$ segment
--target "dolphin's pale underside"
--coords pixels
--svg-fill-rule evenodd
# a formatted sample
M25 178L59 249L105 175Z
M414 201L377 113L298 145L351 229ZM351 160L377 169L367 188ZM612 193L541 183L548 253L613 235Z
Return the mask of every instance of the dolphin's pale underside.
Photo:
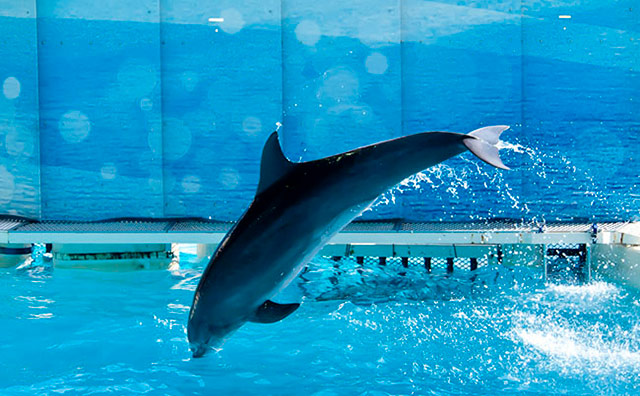
M258 189L252 204L221 242L204 272L196 290L188 321L188 337L194 357L202 356L211 347L218 346L234 331L247 322L271 323L281 320L297 309L300 304L280 304L269 300L294 279L303 268L333 236L359 215L380 195L409 176L468 150L487 163L502 169L509 169L501 162L496 145L501 134L508 126L492 126L479 129L468 134L444 132L427 132L382 142L318 160L294 164L286 158L281 149L276 131L268 138L263 150Z

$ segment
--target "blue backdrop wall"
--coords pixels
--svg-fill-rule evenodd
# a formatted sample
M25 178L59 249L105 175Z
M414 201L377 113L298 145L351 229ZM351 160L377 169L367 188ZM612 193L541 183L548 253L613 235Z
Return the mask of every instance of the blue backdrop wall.
M379 0L338 1L282 0L159 0L86 2L79 0L0 0L0 212L44 219L96 219L125 216L200 216L233 221L250 203L257 184L261 146L279 122L284 151L293 161L310 160L393 137L429 130L469 131L484 125L509 124L503 156L514 171L499 172L465 154L415 176L382 197L365 218L403 218L415 220L461 220L506 217L532 219L637 219L640 214L640 18L633 0L465 0L461 1Z

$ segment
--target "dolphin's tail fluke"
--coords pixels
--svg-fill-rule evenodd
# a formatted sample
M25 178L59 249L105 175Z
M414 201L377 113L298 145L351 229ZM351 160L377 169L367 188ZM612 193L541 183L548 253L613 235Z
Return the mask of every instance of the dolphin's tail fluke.
M469 136L463 140L463 144L476 156L483 161L495 167L502 169L509 170L510 168L505 165L499 156L499 150L497 146L501 133L510 128L507 126L490 126L474 130L465 136Z

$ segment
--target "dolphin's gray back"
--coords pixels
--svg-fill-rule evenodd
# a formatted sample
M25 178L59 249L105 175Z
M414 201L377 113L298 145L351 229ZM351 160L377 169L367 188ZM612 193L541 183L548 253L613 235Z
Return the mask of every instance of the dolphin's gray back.
M508 126L491 126L475 130L468 134L462 134L450 132L425 132L381 142L318 160L300 163L293 163L286 158L279 143L277 132L272 133L264 147L262 156L260 178L256 198L271 187L280 188L301 185L307 188L306 178L321 178L315 180L320 190L326 190L327 186L320 183L330 181L348 186L367 185L372 194L381 195L380 188L389 188L409 176L468 150L482 160L496 167L509 169L500 160L496 146L501 134Z

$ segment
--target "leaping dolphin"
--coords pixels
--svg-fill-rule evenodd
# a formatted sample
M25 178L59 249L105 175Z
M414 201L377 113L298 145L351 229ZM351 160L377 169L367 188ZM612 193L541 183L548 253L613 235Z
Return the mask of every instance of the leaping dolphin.
M279 304L269 300L289 284L330 239L369 206L380 195L409 176L464 152L468 149L480 159L498 168L508 169L499 158L497 145L500 134L509 126L490 126L465 134L446 132L426 132L386 141L317 160L299 163L290 162L282 152L276 132L272 133L263 148L259 184L252 204L220 243L203 274L196 290L188 321L188 338L193 357L199 357L220 344L246 322L273 323L285 318L298 308L299 304Z

